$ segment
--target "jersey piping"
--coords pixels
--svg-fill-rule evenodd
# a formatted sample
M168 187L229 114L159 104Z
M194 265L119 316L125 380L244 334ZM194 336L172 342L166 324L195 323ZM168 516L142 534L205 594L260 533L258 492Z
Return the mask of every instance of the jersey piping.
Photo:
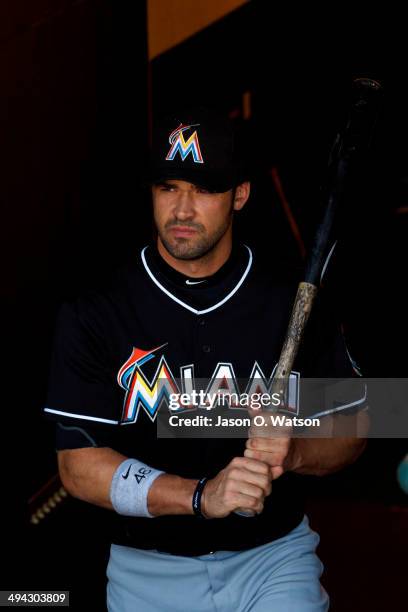
M85 420L89 420L107 423L112 424L118 424L119 422L120 421L107 419L96 417L86 416L57 410L49 408L44 408L44 412L52 413L61 415Z
M83 429L79 427L70 426L66 426L61 423L57 422L57 426L66 431L77 431L87 439L91 443L93 447L97 447L97 444L94 439L90 436L88 432L87 432Z
M311 415L307 418L318 418L337 413L338 412L343 411L349 408L360 405L366 403L367 399L367 385L365 385L365 389L364 396L358 400L347 404L343 404L334 408L315 413Z
M230 293L220 301L208 308L201 310L196 309L186 303L178 298L163 286L155 276L146 261L145 252L148 247L144 247L141 252L141 257L145 270L151 279L161 291L167 295L171 299L183 307L197 315L204 314L215 310L224 304L236 293L243 283L247 276L252 266L253 258L251 249L247 245L243 245L247 248L249 254L249 258L247 266L240 279Z

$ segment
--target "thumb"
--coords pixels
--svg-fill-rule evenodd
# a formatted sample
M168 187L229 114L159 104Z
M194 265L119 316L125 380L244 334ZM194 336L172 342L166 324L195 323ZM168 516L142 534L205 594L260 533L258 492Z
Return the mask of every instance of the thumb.
M270 468L270 471L271 475L273 481L274 480L280 477L284 472L284 470L282 466L276 466Z

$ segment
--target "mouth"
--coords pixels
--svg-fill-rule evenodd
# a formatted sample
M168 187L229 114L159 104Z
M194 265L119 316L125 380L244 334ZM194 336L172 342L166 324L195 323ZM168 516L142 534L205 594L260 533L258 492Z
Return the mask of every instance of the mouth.
M182 238L190 237L197 233L198 232L194 229L189 227L178 226L174 226L170 228L170 232L176 237L184 237Z

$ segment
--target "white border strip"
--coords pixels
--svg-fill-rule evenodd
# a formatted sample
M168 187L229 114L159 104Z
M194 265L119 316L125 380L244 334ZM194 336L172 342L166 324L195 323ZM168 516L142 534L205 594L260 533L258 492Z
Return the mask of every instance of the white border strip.
M341 405L332 409L330 409L317 413L311 415L307 418L315 418L322 417L327 415L336 413L344 410L350 407L359 405L360 404L364 403L367 399L367 385L365 385L365 395L360 399L350 403Z
M253 258L251 249L246 245L244 245L247 249L249 253L249 262L240 280L231 292L222 300L216 304L204 310L199 310L195 309L176 297L163 286L155 277L147 264L144 252L148 247L144 247L141 252L141 258L144 266L148 274L152 280L159 288L163 292L174 301L195 314L204 314L212 311L220 307L232 297L238 290L244 281L248 274L252 265Z
M48 408L44 408L44 412L50 412L48 413L58 414L63 416L67 416L80 419L108 423L113 424L117 424L120 422L118 421L112 420L95 417L85 416L56 410Z

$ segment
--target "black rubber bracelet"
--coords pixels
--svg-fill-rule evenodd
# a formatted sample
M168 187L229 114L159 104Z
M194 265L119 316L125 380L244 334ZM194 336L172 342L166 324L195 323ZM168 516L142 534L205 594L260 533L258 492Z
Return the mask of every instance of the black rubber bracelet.
M201 513L201 499L204 487L208 480L208 477L203 477L198 482L192 498L192 507L195 515L199 516L203 518L207 518Z

